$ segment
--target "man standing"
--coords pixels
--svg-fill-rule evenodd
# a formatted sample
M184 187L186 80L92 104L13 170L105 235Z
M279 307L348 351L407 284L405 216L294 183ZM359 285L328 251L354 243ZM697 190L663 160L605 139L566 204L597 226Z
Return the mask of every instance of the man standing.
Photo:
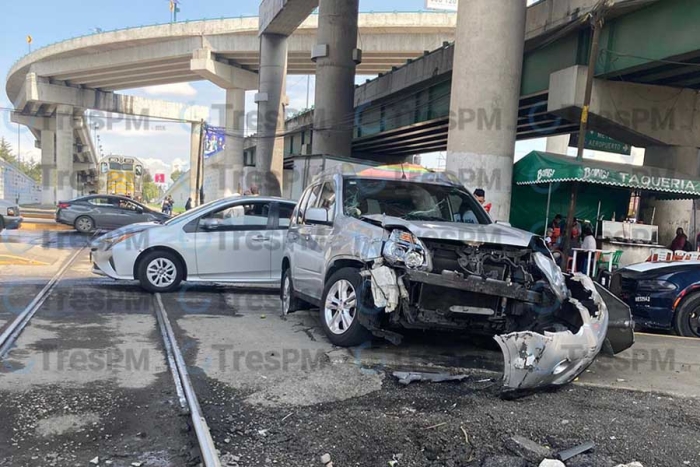
M485 204L485 190L480 188L477 188L474 192L475 197L483 207L486 211L489 214L492 207L492 203Z

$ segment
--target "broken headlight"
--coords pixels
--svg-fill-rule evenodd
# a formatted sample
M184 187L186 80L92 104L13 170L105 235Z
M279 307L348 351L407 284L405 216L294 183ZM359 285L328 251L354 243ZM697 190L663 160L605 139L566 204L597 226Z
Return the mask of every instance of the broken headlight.
M432 269L430 256L424 244L410 232L397 229L392 231L383 248L383 257L391 264L402 264L411 269L431 270Z
M536 251L533 254L534 260L537 266L546 278L550 285L554 293L559 300L563 302L570 295L567 287L565 278L561 270L551 257L540 252Z

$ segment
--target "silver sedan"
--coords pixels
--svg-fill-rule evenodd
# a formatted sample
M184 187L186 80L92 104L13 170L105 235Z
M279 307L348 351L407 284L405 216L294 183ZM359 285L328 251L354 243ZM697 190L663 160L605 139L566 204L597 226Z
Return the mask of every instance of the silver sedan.
M93 241L91 251L94 273L120 280L139 280L142 287L150 292L169 292L175 290L183 280L206 282L280 284L283 244L295 202L272 197L248 197L234 196L201 206L161 224L151 223L134 224L111 232Z

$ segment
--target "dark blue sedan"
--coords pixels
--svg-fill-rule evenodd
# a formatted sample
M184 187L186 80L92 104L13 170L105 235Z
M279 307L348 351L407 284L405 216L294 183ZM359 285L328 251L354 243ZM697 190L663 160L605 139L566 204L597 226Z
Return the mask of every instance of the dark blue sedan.
M635 321L640 327L675 331L678 335L688 337L700 337L700 260L670 263L642 263L629 266L618 271L613 276L610 288L612 292L629 305Z

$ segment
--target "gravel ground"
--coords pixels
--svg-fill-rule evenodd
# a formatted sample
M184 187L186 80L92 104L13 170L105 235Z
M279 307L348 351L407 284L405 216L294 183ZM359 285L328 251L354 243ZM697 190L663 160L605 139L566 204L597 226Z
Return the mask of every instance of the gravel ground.
M99 457L100 465L131 466L133 462L158 467L196 465L197 452L194 435L190 433L188 417L180 414L179 406L174 405L175 398L171 375L165 374L152 387L140 390L125 390L107 382L95 383L77 388L68 388L62 385L44 386L22 392L0 392L0 466L87 466L92 459Z
M262 406L250 406L241 401L245 396L199 375L195 379L202 406L217 444L229 465L264 466L274 465L291 466L323 465L320 460L322 454L329 453L335 466L387 466L391 460L398 460L397 466L527 466L539 464L525 461L505 447L510 436L520 435L556 450L571 447L590 440L596 443L595 451L569 460L566 465L576 467L606 467L638 460L645 466L700 466L700 400L676 399L653 394L569 386L556 391L536 394L514 401L503 401L498 396L498 383L482 382L478 374L461 383L415 383L404 387L387 376L382 390L356 399L312 406L269 409Z

